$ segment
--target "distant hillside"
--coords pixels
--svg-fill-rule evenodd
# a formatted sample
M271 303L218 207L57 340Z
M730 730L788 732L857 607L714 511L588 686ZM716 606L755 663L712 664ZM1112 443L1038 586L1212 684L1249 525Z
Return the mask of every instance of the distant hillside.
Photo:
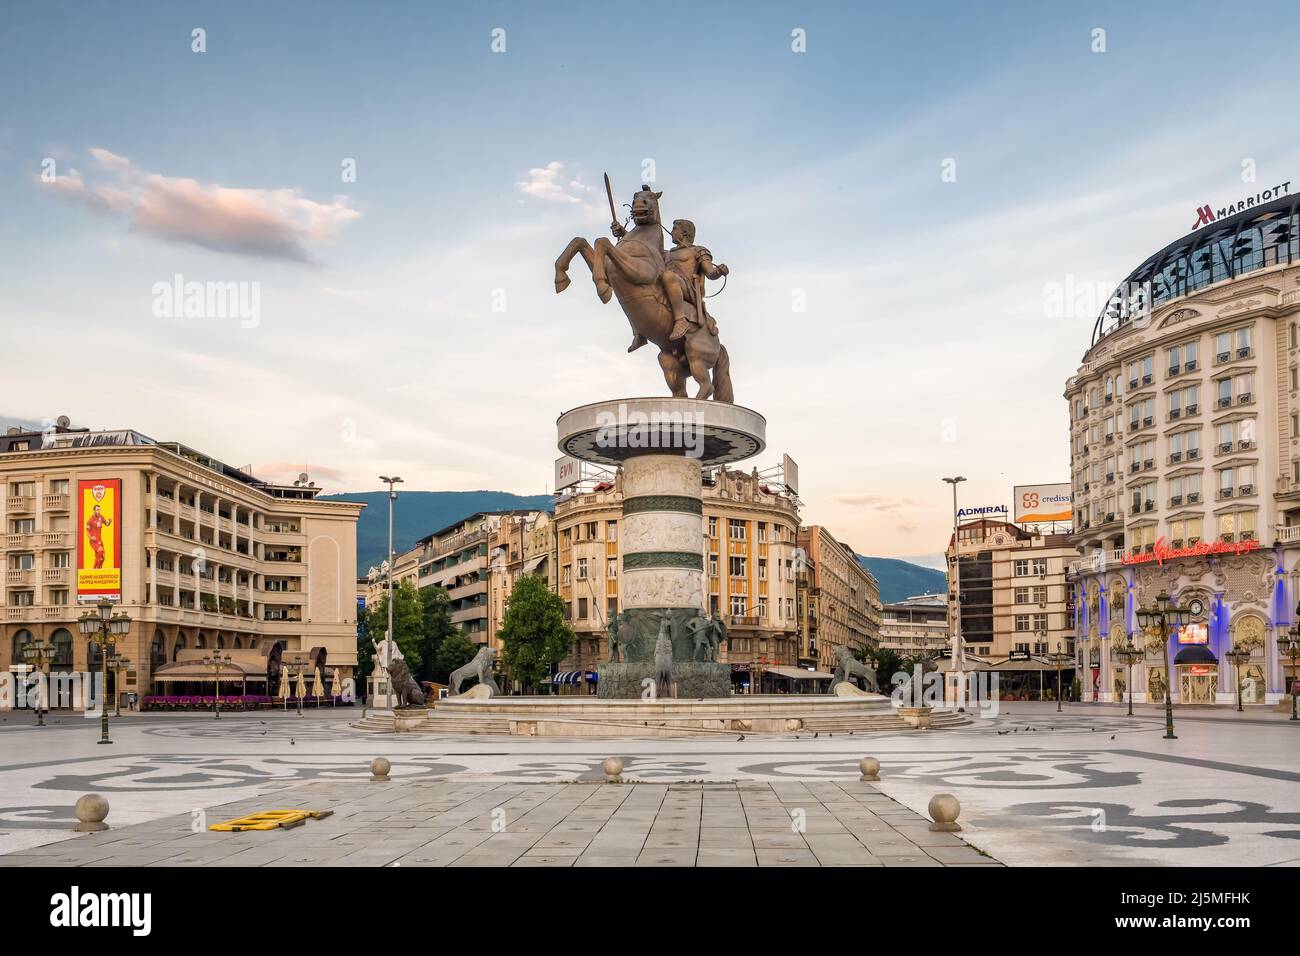
M552 495L522 496L496 491L448 492L400 490L394 513L394 550L396 554L413 546L421 538L479 511L514 510L553 510ZM357 575L364 575L371 566L378 566L384 559L387 552L387 504L385 491L323 495L320 499L364 502L368 507L362 512L357 531Z
M910 596L926 593L945 592L947 587L946 576L944 572L924 567L899 559L879 557L870 557L859 555L858 560L861 565L875 576L880 585L882 603L894 603Z

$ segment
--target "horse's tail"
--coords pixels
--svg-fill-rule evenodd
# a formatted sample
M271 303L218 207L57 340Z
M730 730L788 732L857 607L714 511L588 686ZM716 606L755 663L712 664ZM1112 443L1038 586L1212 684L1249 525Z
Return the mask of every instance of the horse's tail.
M718 357L713 369L713 400L726 403L734 403L734 391L729 368L729 356L725 346L719 345Z

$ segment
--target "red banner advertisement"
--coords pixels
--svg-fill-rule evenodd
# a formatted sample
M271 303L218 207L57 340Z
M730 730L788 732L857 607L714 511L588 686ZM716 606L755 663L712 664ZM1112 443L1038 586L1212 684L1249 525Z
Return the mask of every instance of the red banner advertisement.
M1154 544L1153 551L1136 554L1126 553L1120 558L1123 565L1131 565L1155 562L1162 565L1167 560L1195 557L1227 555L1238 555L1262 549L1260 542L1254 539L1228 542L1219 540L1210 542L1202 541L1190 546L1179 548L1172 548L1166 545L1163 536Z
M121 533L121 479L104 479L100 480L78 480L77 485L78 519L76 581L78 602L120 601L122 588Z

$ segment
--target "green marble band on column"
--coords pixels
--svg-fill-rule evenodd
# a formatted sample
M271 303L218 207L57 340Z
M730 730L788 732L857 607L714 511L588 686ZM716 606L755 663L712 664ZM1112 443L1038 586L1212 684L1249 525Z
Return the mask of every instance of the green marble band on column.
M702 500L696 497L673 495L643 495L625 499L623 503L623 515L651 512L675 512L702 515Z
M667 551L626 552L623 557L623 570L634 570L652 568L676 568L703 571L703 556L701 552Z

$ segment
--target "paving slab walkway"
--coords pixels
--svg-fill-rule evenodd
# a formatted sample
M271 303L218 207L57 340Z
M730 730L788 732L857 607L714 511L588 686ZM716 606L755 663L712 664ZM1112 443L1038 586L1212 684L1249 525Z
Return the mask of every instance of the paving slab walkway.
M968 845L958 834L929 832L928 820L864 782L818 781L707 783L516 783L395 780L387 784L347 781L311 782L270 796L251 798L0 855L0 866L546 866L728 866L1001 866L999 862ZM332 815L291 829L229 833L208 831L206 826L263 809L333 810Z

